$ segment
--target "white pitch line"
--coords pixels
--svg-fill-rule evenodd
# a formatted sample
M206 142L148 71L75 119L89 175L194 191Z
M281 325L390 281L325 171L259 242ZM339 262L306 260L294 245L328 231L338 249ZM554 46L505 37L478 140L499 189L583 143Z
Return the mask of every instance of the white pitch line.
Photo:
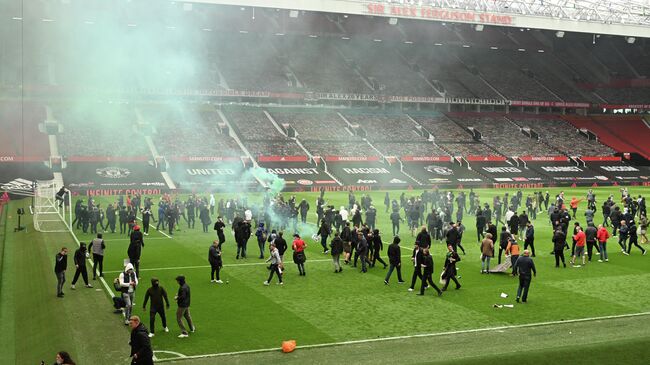
M104 278L100 276L99 279L102 284L108 293L111 297L115 297L115 295L104 279ZM78 246L80 246L80 242L73 230L69 231L74 239ZM94 264L93 260L90 258L86 260L91 264L91 270Z
M120 241L130 241L130 238L117 238L113 239L104 237L104 240L109 242ZM150 240L167 240L167 238L161 237L152 237L144 236L147 241ZM91 240L95 238L93 236L92 238L88 238L88 240Z
M409 335L386 337L347 341L327 343L298 346L295 349L303 349L318 348L378 342L416 338L436 337L460 334L496 331L501 331L511 329L537 327L593 321L636 317L650 315L650 312L641 312L626 314L584 318L567 320L551 321L534 323L481 328L443 332ZM249 350L232 352L218 353L197 355L193 355L182 357L163 359L157 361L162 362L184 360L247 354L280 351L280 348L267 348L265 349Z
M149 222L149 227L152 228L165 236L170 239L173 238L167 234L163 231L161 231L159 230L150 223ZM137 218L136 216L136 220L141 220L141 218Z
M198 265L194 266L171 267L155 268L141 268L139 272L146 271L151 271L172 270L191 269L195 269L210 268L210 265ZM265 265L269 264L265 261L261 261L259 262L250 263L232 264L226 264L222 266L224 267L252 266L261 265ZM316 260L309 260L309 262L332 262L332 259L318 259ZM110 274L116 273L120 273L122 271L103 271ZM410 253L409 255L404 255L400 257L411 257Z

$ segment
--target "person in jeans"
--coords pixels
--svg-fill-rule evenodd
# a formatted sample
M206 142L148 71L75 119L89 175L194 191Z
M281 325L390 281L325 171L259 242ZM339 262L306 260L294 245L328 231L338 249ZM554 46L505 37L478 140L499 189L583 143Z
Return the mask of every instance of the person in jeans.
M485 273L488 274L490 269L490 261L494 254L494 243L492 239L493 238L491 233L487 233L485 237L481 243L481 253L482 251L481 260L481 273Z
M530 285L532 278L532 276L536 276L536 269L533 261L528 250L523 250L523 256L516 261L515 266L519 275L519 284L517 292L516 302L520 303L520 298L523 303L527 302L528 293Z
M282 274L281 268L282 264L278 249L276 248L275 243L271 243L270 248L271 252L271 256L269 258L266 262L271 262L270 268L270 272L269 277L263 284L268 286L269 285L274 273L278 275L277 276L279 281L278 285L283 285Z
M98 233L96 238L91 242L90 247L91 252L92 250L93 260L93 280L96 280L97 274L97 268L99 268L99 277L103 277L103 265L104 251L106 246L101 233Z
M391 245L389 245L387 252L390 266L384 281L384 283L388 286L390 277L392 274L393 270L397 270L398 283L404 283L401 273L401 250L399 244L401 241L399 237L395 236Z
M176 277L176 280L179 285L179 289L175 298L177 302L178 308L176 313L176 317L181 333L178 337L183 338L189 337L188 332L183 323L182 319L185 318L191 330L191 332L195 332L195 327L192 320L189 308L191 303L190 288L186 283L185 276L181 275Z
M65 272L67 268L67 255L68 251L66 247L62 247L59 253L55 257L55 272L57 279L57 297L62 298L64 295L63 290L63 286L65 282Z
M343 241L340 237L339 232L335 232L334 237L330 243L331 249L331 253L334 266L335 270L335 274L341 272L342 270L340 263L340 256L343 252Z
M118 279L122 296L125 302L124 315L125 313L125 325L129 325L129 319L131 315L134 303L135 297L135 291L138 284L138 279L133 266L130 262L125 266L125 270L120 274Z
M607 239L611 237L607 229L603 227L602 223L601 225L598 226L597 237L596 235L600 251L600 258L597 262L604 262L602 261L608 262L607 247Z

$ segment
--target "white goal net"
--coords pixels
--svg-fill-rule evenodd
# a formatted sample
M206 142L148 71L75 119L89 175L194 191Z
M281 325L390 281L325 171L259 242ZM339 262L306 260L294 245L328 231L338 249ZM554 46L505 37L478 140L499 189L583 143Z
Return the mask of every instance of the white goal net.
M62 199L57 199L57 194L62 186L54 180L37 181L34 193L33 220L35 229L40 232L67 232L71 230L72 224L72 210L70 194L69 192L63 195Z

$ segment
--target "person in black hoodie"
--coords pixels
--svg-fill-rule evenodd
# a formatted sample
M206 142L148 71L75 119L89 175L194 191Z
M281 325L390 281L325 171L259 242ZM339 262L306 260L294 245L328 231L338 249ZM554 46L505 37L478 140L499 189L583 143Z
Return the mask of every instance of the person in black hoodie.
M74 262L76 269L71 286L71 289L76 289L75 285L80 275L81 275L85 284L86 288L92 288L92 285L89 284L88 277L87 269L85 261L87 254L86 244L81 241L79 249L76 250L74 256Z
M428 232L426 227L422 227L421 231L417 234L416 239L415 241L418 246L422 248L430 248L431 246L431 237Z
M281 258L281 260L283 260L283 256L287 249L288 248L286 240L283 237L283 232L281 231L277 233L277 236L273 242L274 242L279 254Z
M505 226L503 226L499 237L499 243L498 260L498 264L501 264L501 258L502 254L506 249L510 238L512 237L510 233Z
M156 314L160 314L164 331L169 332L167 325L165 312L165 308L163 304L163 299L168 310L170 306L167 293L163 287L159 285L159 281L156 277L152 277L151 282L152 286L146 291L143 306L143 310L146 310L146 306L149 299L151 297L150 314L150 330L149 337L154 337L155 329L155 320Z
M140 278L139 273L139 266L141 254L142 247L144 247L143 235L140 230L140 226L136 225L133 227L133 231L130 236L130 242L129 246L127 250L127 254L131 263L133 264L137 277Z
M424 291L427 283L437 291L438 296L442 295L442 291L438 287L432 280L432 276L434 269L434 264L433 259L429 252L429 248L423 248L423 261L421 265L423 269L422 280L420 291L417 295L424 295Z
M211 266L211 282L218 283L223 283L220 279L220 270L223 265L222 263L221 252L219 248L219 243L216 239L210 247L209 250L208 260ZM216 280L215 277L215 272L216 274Z
M399 244L401 241L399 237L395 236L391 245L389 245L387 253L389 259L390 267L385 278L384 283L388 285L390 277L394 269L396 269L398 278L398 283L404 283L401 274L401 250Z
M413 251L411 259L413 262L414 267L414 271L412 277L411 285L407 291L413 291L418 278L422 279L422 267L421 265L423 261L423 254L422 249L416 244Z
M384 269L386 269L388 265L386 263L380 256L380 253L383 249L383 244L378 228L373 231L372 245L374 246L372 263L371 267L374 267L377 261L378 261L384 265ZM430 241L430 237L427 232L426 236Z
M65 282L65 272L67 268L67 258L68 250L66 247L62 247L59 253L55 257L55 269L54 269L57 279L57 297L63 298L64 294L63 289L63 285Z
M330 243L331 247L331 253L335 269L335 273L341 272L342 270L340 263L340 256L343 252L343 242L340 236L339 232L335 232L334 237Z
M225 241L225 237L224 232L225 224L223 220L222 216L218 216L216 221L214 225L214 230L217 231L217 235L219 243L218 247L220 251L222 246Z
M129 346L131 346L131 353L130 357L132 358L131 364L144 365L153 365L153 352L147 328L141 322L139 316L132 316L128 319L131 330Z
M250 223L244 220L240 220L233 223L235 234L235 239L237 243L237 254L236 259L242 258L246 258L246 249L248 240L251 235Z
M181 275L175 278L179 285L179 289L175 299L177 302L178 308L176 313L176 317L181 333L178 337L183 338L189 337L189 334L182 321L183 318L185 318L191 330L191 332L195 332L195 327L192 320L189 308L191 303L190 288L186 283L184 275Z

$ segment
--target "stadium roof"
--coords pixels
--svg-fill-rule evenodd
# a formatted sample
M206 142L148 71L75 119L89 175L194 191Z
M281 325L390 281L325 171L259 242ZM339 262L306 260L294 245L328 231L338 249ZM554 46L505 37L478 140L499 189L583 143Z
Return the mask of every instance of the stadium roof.
M291 0L191 0L191 2L235 5L337 13L420 19L476 24L480 24L539 29L650 38L650 0L620 0L614 1L592 0L303 0L299 1Z

